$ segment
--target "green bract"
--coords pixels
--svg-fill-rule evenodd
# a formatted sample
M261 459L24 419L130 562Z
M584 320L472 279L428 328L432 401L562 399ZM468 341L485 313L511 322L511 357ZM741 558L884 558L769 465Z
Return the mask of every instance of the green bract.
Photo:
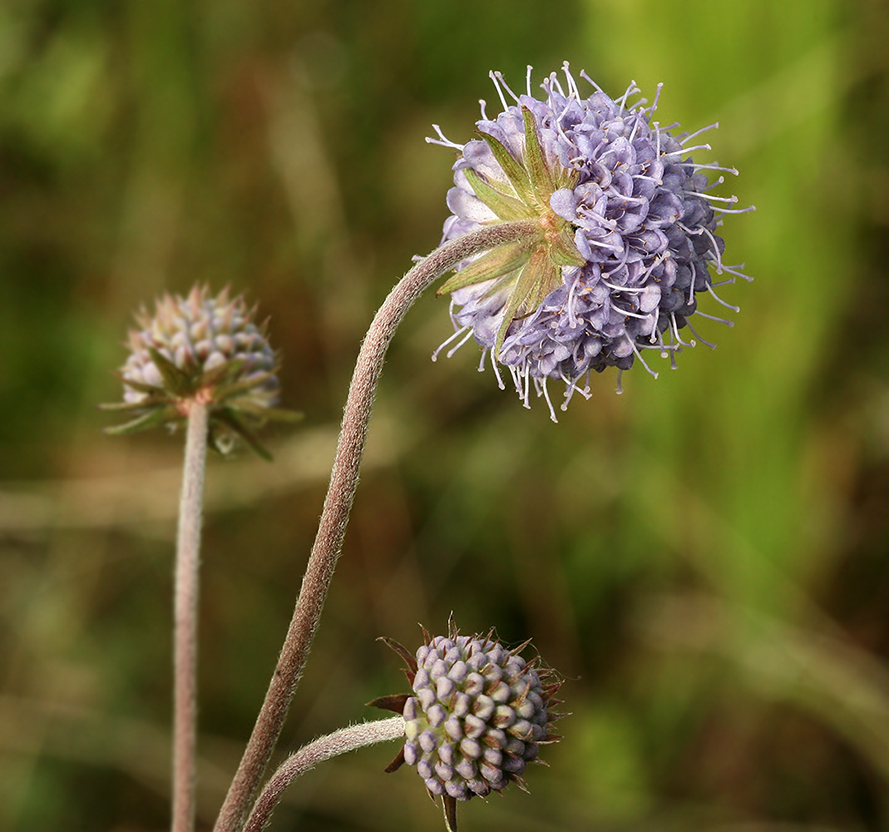
M509 326L515 318L528 314L539 306L547 295L562 283L562 266L581 266L586 262L574 245L572 224L557 215L550 205L552 194L557 190L574 187L579 177L577 172L547 162L540 144L533 114L523 106L525 154L518 161L503 144L492 136L479 133L505 174L506 181L487 176L468 167L463 172L475 195L502 221L535 219L541 227L537 238L500 246L480 257L458 272L439 288L439 295L487 281L494 280L486 289L485 298L506 291L508 295L504 316L496 335L495 352L499 352Z

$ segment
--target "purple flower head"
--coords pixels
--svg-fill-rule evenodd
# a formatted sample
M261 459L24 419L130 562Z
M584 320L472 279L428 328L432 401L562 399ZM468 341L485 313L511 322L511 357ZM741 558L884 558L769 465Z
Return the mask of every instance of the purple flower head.
M712 182L703 171L738 172L715 164L696 164L689 154L710 146L688 144L696 134L674 134L651 121L658 101L627 103L639 91L633 83L617 101L604 94L583 71L579 75L593 86L593 94L583 98L566 62L564 84L554 72L543 82L544 100L532 97L529 66L526 94L514 95L499 73L491 73L504 111L491 120L484 111L477 125L481 137L460 146L446 139L436 125L439 138L428 140L460 151L447 201L452 214L444 224L444 242L496 222L537 219L541 231L531 239L499 247L464 262L438 292L451 294L451 316L456 332L436 352L456 341L448 357L472 336L490 359L500 386L504 387L498 365L505 365L526 408L532 388L546 398L553 421L556 417L546 385L550 377L566 384L563 410L575 391L589 397L589 374L613 365L623 372L638 359L655 378L641 351L656 349L664 358L696 343L681 336L684 328L709 346L694 330L690 317L715 318L697 310L697 294L707 293L724 306L739 311L716 296L714 288L745 276L738 267L723 264L724 241L715 233L724 215L743 212L732 207L738 198L713 196L709 190L723 181L722 175ZM727 276L714 284L710 271Z

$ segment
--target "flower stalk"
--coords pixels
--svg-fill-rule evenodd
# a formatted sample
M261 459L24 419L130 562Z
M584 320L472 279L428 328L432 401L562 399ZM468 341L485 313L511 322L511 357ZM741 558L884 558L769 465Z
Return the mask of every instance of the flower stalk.
M403 717L397 716L386 719L367 722L345 728L320 738L306 745L286 759L267 783L251 812L244 828L245 832L261 832L284 792L297 778L321 762L368 745L404 737L405 723Z
M287 635L255 726L216 823L215 832L239 832L243 829L250 807L276 743L305 664L340 553L356 488L374 396L387 349L397 328L412 305L429 286L460 263L484 251L531 237L536 238L539 229L535 220L518 220L483 227L441 246L414 266L393 289L376 314L362 344L348 393L335 459L317 533Z
M197 635L200 547L208 435L208 406L196 398L187 403L187 426L182 489L181 494L175 570L174 625L174 715L172 832L191 832L194 822L197 719Z

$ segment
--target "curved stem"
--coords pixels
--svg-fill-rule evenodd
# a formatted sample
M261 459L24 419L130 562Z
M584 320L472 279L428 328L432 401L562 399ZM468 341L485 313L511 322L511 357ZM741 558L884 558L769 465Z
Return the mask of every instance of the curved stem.
M392 290L376 314L361 347L346 402L340 436L318 530L288 632L257 721L216 823L215 832L238 832L242 827L251 802L275 745L305 663L340 552L356 487L374 395L388 346L398 326L411 306L432 283L467 258L500 245L536 236L540 228L532 219L485 227L443 245L415 265Z
M244 828L244 832L260 832L268 821L274 808L280 800L284 792L294 780L321 762L364 746L395 739L404 736L404 717L396 716L387 719L367 722L344 729L318 739L301 748L284 761L267 783L252 810Z
M189 832L193 829L195 808L195 770L197 723L197 628L199 581L198 575L208 428L208 410L205 404L196 401L189 403L182 489L180 502L175 574L174 621L174 714L172 831Z

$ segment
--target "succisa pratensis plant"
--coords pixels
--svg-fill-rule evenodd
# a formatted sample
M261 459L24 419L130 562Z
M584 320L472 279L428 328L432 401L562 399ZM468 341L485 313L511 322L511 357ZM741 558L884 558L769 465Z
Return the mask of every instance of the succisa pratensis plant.
M499 73L491 73L503 111L489 119L483 103L477 138L461 145L446 139L437 126L434 142L457 151L442 244L405 274L379 308L362 343L347 396L341 430L319 526L285 640L253 730L216 822L215 832L260 831L291 781L324 760L371 743L402 738L405 743L388 770L407 764L416 767L430 795L441 797L447 829L456 830L456 803L501 790L512 781L523 787L526 763L538 760L539 746L559 739L550 729L558 684L536 659L528 662L489 635L462 636L451 621L447 636L428 636L415 654L387 639L406 662L413 693L381 698L370 704L397 712L397 716L338 730L299 749L260 787L307 658L341 550L356 487L375 390L389 343L408 310L424 290L452 271L438 293L450 295L454 333L434 354L447 347L449 357L471 337L482 347L481 368L489 362L502 389L505 369L526 408L532 391L546 400L551 419L557 417L547 384L551 379L564 385L563 410L575 393L590 397L589 376L613 366L621 373L639 362L656 377L641 353L648 349L670 359L696 341L682 339L684 329L712 347L694 329L692 318L732 322L697 310L701 294L736 312L714 289L747 275L723 261L724 243L717 230L738 200L709 193L733 169L692 160L710 145L688 145L698 133L678 134L652 120L659 102L630 101L639 92L634 83L613 100L581 72L593 91L585 96L567 66L543 80L543 98L534 97L529 66L526 93L515 95ZM133 412L134 419L110 432L123 433L159 425L187 424L175 587L173 832L190 832L194 825L196 615L203 481L207 446L227 453L238 438L267 457L254 432L267 420L294 418L278 408L277 358L243 301L197 288L186 298L163 297L153 317L142 311L129 341L131 353L122 370L124 403L108 407Z

